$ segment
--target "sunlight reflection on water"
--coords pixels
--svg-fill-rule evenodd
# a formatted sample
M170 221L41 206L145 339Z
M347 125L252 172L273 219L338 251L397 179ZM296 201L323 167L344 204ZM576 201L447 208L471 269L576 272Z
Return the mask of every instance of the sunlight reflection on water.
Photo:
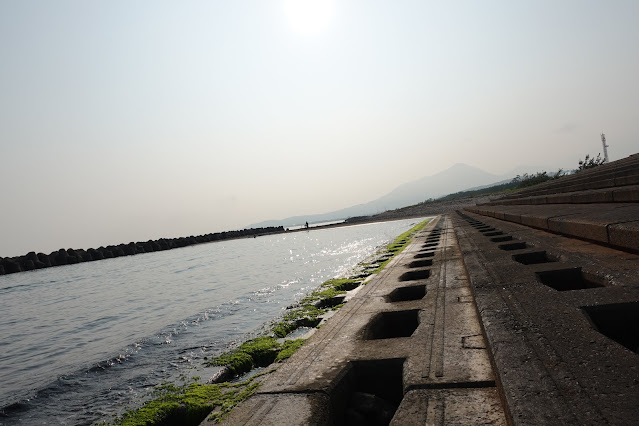
M78 424L89 423L120 412L134 401L146 397L154 384L173 380L188 369L200 367L204 357L214 356L281 313L286 307L328 279L348 274L354 265L372 254L375 250L412 226L417 219L285 234L205 244L167 251L47 269L0 277L0 347L0 408L22 400L0 419L1 424L33 424L45 421Z

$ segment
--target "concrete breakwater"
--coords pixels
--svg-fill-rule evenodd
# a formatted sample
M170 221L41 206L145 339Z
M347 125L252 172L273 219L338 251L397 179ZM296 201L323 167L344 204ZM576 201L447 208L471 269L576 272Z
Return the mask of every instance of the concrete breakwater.
M88 249L60 249L49 254L30 252L23 256L0 258L0 275L9 274L51 267L101 260L105 259L173 249L202 243L284 232L284 227L277 227L255 228L241 230L212 233L201 235L176 238L163 238L156 240L149 240L145 242L133 242Z

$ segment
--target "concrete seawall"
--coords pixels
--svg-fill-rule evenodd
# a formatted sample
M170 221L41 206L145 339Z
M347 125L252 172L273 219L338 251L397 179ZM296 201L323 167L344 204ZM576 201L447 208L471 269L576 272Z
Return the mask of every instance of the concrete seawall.
M443 418L447 424L507 424L490 358L482 333L481 326L450 218L441 217L417 235L410 246L399 255L379 274L371 280L286 363L278 368L261 387L256 395L234 410L224 424L270 424L275 425L340 424L442 424Z
M522 425L557 424L567 425L636 424L639 408L639 255L467 212L452 212L438 218L416 236L412 243L318 330L292 358L271 374L255 395L236 408L222 424L235 425L350 425L354 424L433 425L517 424Z
M373 278L286 363L271 374L255 395L233 410L225 425L470 425L481 424L636 425L639 418L639 180L639 154L543 184L502 198L445 213L420 232L408 247Z

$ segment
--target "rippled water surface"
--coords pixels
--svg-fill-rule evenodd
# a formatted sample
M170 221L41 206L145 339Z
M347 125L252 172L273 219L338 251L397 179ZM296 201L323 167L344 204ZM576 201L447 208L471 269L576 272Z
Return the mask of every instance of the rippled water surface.
M216 355L281 314L286 307L328 279L347 275L356 264L370 256L379 248L415 224L416 220L399 221L299 232L205 244L166 251L0 276L0 408L0 425L27 424L90 424L97 421L108 421L147 398L153 386L166 381L176 381L179 377L211 374L202 365L204 357Z

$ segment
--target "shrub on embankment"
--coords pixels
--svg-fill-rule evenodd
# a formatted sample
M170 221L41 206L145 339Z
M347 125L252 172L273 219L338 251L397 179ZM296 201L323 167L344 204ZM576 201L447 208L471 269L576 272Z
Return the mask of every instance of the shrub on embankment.
M153 240L149 240L145 242L131 242L127 244L111 245L104 247L85 249L60 249L49 254L30 252L25 255L16 257L0 258L0 275L8 274L45 268L100 260L112 258L173 249L197 244L245 237L284 232L284 227L257 228L206 234L205 235Z

